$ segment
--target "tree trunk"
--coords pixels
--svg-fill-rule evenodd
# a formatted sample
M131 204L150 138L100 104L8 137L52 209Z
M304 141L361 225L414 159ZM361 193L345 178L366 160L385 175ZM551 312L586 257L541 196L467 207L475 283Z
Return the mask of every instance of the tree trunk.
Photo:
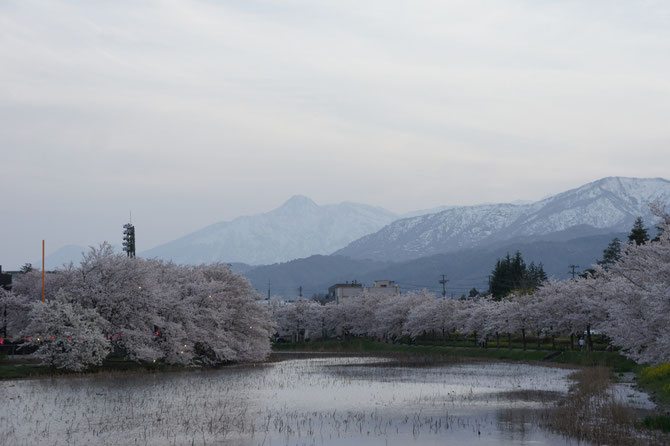
M526 348L526 343L525 328L522 328L522 335L523 349L525 352Z
M541 332L537 332L537 349L540 349L541 345Z
M500 348L500 336L499 332L496 332L496 338L497 348Z
M551 339L552 343L552 350L555 350L556 349L555 338L555 334L552 333Z
M593 343L591 334L590 325L587 325L587 343L588 351L593 351Z
M478 345L477 338L477 334L476 330L473 334L475 343L475 347L476 346Z
M511 349L512 347L511 337L511 333L508 332L507 334L508 340L508 349Z
M574 350L574 333L571 333L570 336L570 347L573 352Z

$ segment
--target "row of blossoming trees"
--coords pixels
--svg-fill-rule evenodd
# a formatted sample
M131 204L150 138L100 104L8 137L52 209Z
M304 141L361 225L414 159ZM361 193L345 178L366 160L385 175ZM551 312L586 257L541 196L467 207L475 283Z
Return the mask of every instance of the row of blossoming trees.
M270 339L275 329L266 306L262 305L247 280L231 272L226 265L181 266L156 260L132 259L114 252L108 243L85 254L80 265L68 267L47 275L46 302L41 302L41 272L35 271L18 276L11 293L0 291L1 302L6 311L5 322L8 335L38 349L34 354L53 366L81 371L92 365L98 365L111 354L133 361L191 365L214 365L232 361L252 361L265 359L270 350Z
M586 336L588 345L592 347L590 336L592 330L598 330L607 335L613 344L621 347L624 353L636 360L651 363L670 362L670 218L665 214L658 213L664 220L660 228L665 230L656 241L640 245L626 244L618 261L606 268L595 266L595 270L584 279L547 282L532 294L512 294L505 299L479 298L464 300L439 299L433 294L426 291L409 293L400 297L385 297L366 295L323 306L303 299L281 306L274 300L270 306L274 318L277 322L280 335L296 339L303 337L318 338L348 335L373 337L382 340L389 340L407 335L414 338L428 332L433 332L445 337L455 333L472 335L477 339L495 339L501 336L521 336L525 345L526 336Z
M304 299L281 306L278 300L271 301L269 307L260 304L248 281L232 272L224 265L181 266L156 260L131 259L113 252L107 243L87 253L78 267L72 266L47 275L47 301L41 304L41 272L31 272L19 276L11 294L0 290L5 329L9 335L37 348L36 355L54 366L80 370L100 363L111 354L139 362L160 362L191 365L260 360L270 352L269 339L277 330L280 336L296 339L340 336L345 334L390 340L403 336L417 337L429 331L445 337L456 333L472 335L476 339L493 339L520 335L524 343L527 335L542 336L581 335L596 330L603 332L630 357L648 363L670 362L670 216L659 213L664 219L662 235L654 242L626 245L619 259L613 265L599 266L585 278L560 282L550 281L531 294L512 294L504 299L479 298L467 300L438 299L434 294L425 291L394 297L367 295L324 306Z

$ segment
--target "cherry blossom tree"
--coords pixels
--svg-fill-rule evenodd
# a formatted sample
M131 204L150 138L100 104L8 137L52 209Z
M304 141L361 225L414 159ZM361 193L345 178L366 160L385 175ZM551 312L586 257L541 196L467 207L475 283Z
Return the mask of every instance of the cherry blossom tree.
M393 340L401 336L406 333L405 326L407 323L410 311L414 308L421 305L427 301L435 300L435 295L425 290L415 292L410 292L405 295L387 297L381 301L382 306L376 310L376 334L383 339Z
M7 338L12 339L20 338L23 330L28 324L30 320L29 315L31 307L31 300L25 296L16 294L12 291L7 291L0 287L0 310L2 313L2 323L3 331L0 335Z
M76 371L81 371L93 366L100 365L110 351L110 343L102 331L106 323L93 309L85 309L75 304L67 302L68 298L59 298L42 303L41 301L33 304L30 314L30 322L24 332L32 336L31 343L38 343L38 348L34 355L49 366Z
M462 302L459 313L462 317L463 333L472 334L475 342L485 346L487 337L492 331L489 319L496 314L491 311L492 307L492 302L485 298L476 298Z
M71 305L72 311L94 311L104 323L104 332L115 353L132 360L143 362L164 362L174 364L218 364L231 361L255 361L264 359L270 351L269 339L276 330L267 308L260 303L260 296L252 290L250 283L239 275L232 273L226 265L220 264L193 266L182 266L167 262L134 258L114 253L110 245L105 243L86 252L78 268L72 265L48 275L48 300ZM18 280L17 292L36 301L41 276L28 272Z
M446 339L447 334L453 330L453 314L455 310L455 305L453 300L449 299L438 299L434 294L432 299L427 299L411 309L408 314L404 330L410 337L415 338L420 335L427 332L434 332L439 333L444 341Z
M322 321L323 307L319 304L301 297L293 302L286 302L283 306L278 308L275 314L278 331L281 337L288 337L294 342L302 341L311 337L316 338L321 337L323 330Z
M670 285L670 225L664 221L658 240L641 245L630 244L617 262L606 271L598 271L593 280L595 286L599 286L607 304L607 319L603 321L602 328L615 344L621 346L629 356L639 361L653 363L670 362Z

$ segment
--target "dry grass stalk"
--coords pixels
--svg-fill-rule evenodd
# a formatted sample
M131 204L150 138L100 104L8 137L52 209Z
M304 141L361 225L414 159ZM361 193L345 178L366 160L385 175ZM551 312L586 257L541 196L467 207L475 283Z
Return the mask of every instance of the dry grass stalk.
M592 442L597 444L618 445L645 445L656 446L667 445L670 438L660 433L641 430L636 427L638 418L634 410L628 407L616 398L611 386L609 369L605 367L589 367L574 373L571 377L575 382L566 398L560 402L556 408L549 411L545 418L546 425L553 430L562 434L579 440Z

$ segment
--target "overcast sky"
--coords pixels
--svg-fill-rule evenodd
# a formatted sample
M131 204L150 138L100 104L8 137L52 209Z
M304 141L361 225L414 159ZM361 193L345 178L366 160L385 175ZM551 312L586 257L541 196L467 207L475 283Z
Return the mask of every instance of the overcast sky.
M366 0L112 1L0 1L0 264L10 269L41 257L41 239L47 239L47 253L67 244L120 243L121 227L132 209L139 252L212 223L275 208L294 194L305 194L321 204L351 201L379 205L397 213L440 205L538 199L609 175L670 178L670 3L666 1L478 1Z

